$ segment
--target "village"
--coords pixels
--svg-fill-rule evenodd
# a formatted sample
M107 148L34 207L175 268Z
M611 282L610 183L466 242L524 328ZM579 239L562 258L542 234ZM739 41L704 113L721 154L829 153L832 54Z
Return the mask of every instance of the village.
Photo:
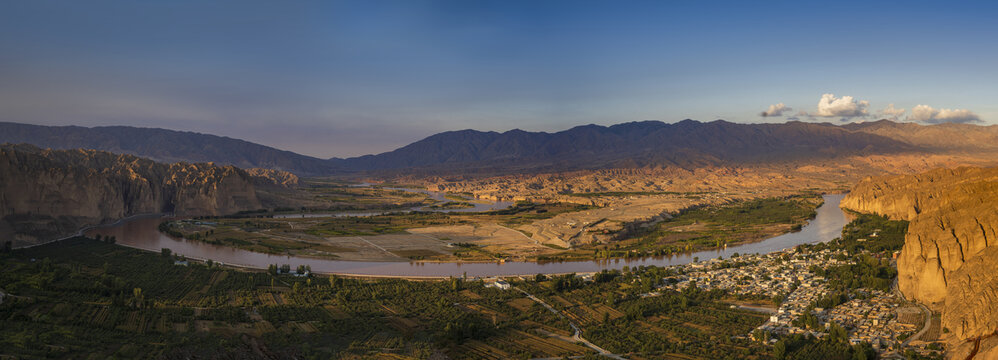
M666 279L661 288L680 291L692 284L701 289L724 289L736 296L746 296L757 299L783 299L777 308L741 306L746 309L771 312L770 320L756 329L755 334L763 334L765 341L775 343L778 337L796 334L810 335L819 338L827 335L827 329L834 323L848 331L849 340L851 344L868 343L875 349L885 354L899 352L908 337L918 330L922 323L913 321L899 322L899 308L910 308L899 295L875 290L857 289L848 301L828 309L816 306L817 302L829 293L826 279L813 273L814 269L851 264L849 260L838 260L843 251L824 250L816 252L797 252L793 248L784 251L761 255L743 255L726 260L714 259L677 266L679 275ZM753 334L747 334L745 338L753 338Z

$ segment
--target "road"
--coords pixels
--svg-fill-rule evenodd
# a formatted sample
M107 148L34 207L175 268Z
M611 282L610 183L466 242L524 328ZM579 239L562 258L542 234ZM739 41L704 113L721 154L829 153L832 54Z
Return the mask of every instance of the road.
M740 309L746 310L763 313L770 314L776 314L778 310L773 308L765 307L748 306L744 305L737 305L736 303L737 308Z
M930 310L922 304L912 302L920 308L925 316L924 324L920 331L908 337L902 344L902 348L908 346L910 342L920 338L924 333L928 331L931 325L932 314ZM897 282L898 280L896 276L892 283L891 288L894 293L903 299L905 298L903 294L899 290Z
M390 255L398 258L402 258L402 257L389 251L386 249L368 240L358 236L357 238L372 246L377 248Z
M514 232L523 237L529 241L533 241L536 245L540 245L542 244L538 241L517 230L504 226L500 224L496 223L496 226Z
M540 304L553 313L566 320L574 331L574 333L571 339L573 341L581 343L590 348L596 351L601 355L607 357L620 360L625 360L626 358L612 353L590 342L581 336L581 329L557 310L542 300L527 292L519 288L514 288L532 300ZM564 340L569 340L559 335L558 337Z
M928 331L931 325L932 313L924 305L920 304L915 304L920 307L925 315L925 321L924 325L920 331L914 334L909 337L902 343L902 347L907 346L912 341L921 337L924 333Z

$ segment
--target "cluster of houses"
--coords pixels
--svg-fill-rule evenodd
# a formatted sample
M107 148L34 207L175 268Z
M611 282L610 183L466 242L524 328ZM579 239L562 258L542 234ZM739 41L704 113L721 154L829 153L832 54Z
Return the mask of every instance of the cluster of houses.
M854 343L867 342L877 349L885 349L892 348L899 342L898 335L909 334L917 330L915 324L908 324L897 321L897 310L901 303L896 296L879 291L872 291L868 299L854 299L818 315L828 321L837 323L850 330L850 340Z
M727 260L713 259L681 266L684 274L672 278L662 287L677 290L685 288L691 281L703 289L725 289L735 294L764 296L770 298L774 296L792 294L796 289L805 288L801 295L817 293L817 290L807 290L824 282L823 278L815 276L808 269L812 266L826 267L848 264L848 262L836 260L834 256L841 252L825 250L804 256L789 250L761 255L745 255Z
M897 296L879 291L868 291L867 296L852 299L831 309L814 307L815 303L828 293L826 279L813 273L812 269L851 264L846 260L835 260L841 251L822 250L817 252L799 253L791 249L762 255L744 255L737 258L725 260L716 259L680 266L680 275L667 279L662 288L681 290L692 282L702 289L725 289L735 294L764 296L768 298L786 296L768 322L757 328L773 335L810 334L818 338L827 334L823 329L834 323L848 330L851 343L869 343L876 349L882 351L894 349L899 343L899 336L915 331L915 325L898 322L896 312L902 301ZM818 329L808 329L796 320L808 314L816 318L820 325Z
M777 310L776 314L772 315L767 323L759 327L761 329L770 333L779 334L789 334L806 333L811 332L812 334L820 337L819 332L809 331L796 326L792 323L798 318L811 311L810 306L827 294L827 288L820 277L814 277L802 283L795 291L791 292ZM815 307L814 311L823 310Z

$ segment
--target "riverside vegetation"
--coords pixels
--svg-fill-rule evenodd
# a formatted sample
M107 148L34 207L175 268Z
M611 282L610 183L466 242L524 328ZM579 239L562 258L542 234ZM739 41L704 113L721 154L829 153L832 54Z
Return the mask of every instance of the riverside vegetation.
M746 332L765 319L761 314L728 308L717 301L723 293L692 291L654 298L640 297L666 270L652 267L598 274L592 283L573 276L540 276L511 282L557 308L566 318L559 317L519 292L488 287L480 280L411 281L398 279L364 280L322 276L297 276L275 272L249 272L220 268L212 264L186 263L165 251L159 255L85 238L74 239L1 254L0 287L10 294L0 306L0 352L24 358L149 358L203 357L222 352L245 358L367 358L381 355L421 359L440 352L454 358L514 358L591 356L594 351L559 337L571 337L569 319L583 327L586 336L614 351L652 357L673 353L706 358L764 358L768 349L745 341L734 340L727 335Z
M235 270L174 257L167 249L158 254L117 246L111 242L79 237L50 244L0 253L0 288L8 293L0 307L0 353L26 358L176 358L205 357L222 352L241 358L426 358L438 353L454 358L525 358L579 356L597 359L596 352L571 340L573 324L586 339L608 351L634 358L749 359L783 359L870 358L869 346L851 346L842 340L841 331L819 340L804 336L784 337L772 347L746 337L767 320L768 315L729 306L735 295L724 289L702 289L693 284L673 291L662 287L662 279L681 275L684 266L627 268L588 275L542 275L507 279L514 288L506 290L488 286L487 279L450 279L419 281L396 279L354 279L310 274L303 276L304 266L291 273L294 264L275 264L267 273ZM841 240L802 247L798 251L845 250L858 260L851 268L825 270L833 288L847 294L854 288L881 288L894 276L888 263L865 261L897 250L906 224L861 214L844 229ZM556 309L557 315L526 296L528 292ZM860 238L875 230L881 235L873 241Z
M581 244L571 247L536 243L529 231L515 228L567 213L586 211L593 206L567 203L543 203L519 202L507 209L475 213L399 212L365 216L293 218L273 218L263 214L256 216L251 214L238 218L214 217L168 221L160 224L160 231L178 237L259 252L337 259L363 252L369 241L383 241L380 249L395 257L433 261L491 261L512 259L543 261L601 259L667 255L762 240L780 234L798 230L816 215L815 209L822 204L821 196L812 192L799 195L735 201L719 205L693 207L672 215L659 215L650 219L621 224L600 230L607 240ZM500 241L506 248L491 246L496 233L506 237ZM453 230L462 226L464 231ZM356 241L361 236L366 241Z

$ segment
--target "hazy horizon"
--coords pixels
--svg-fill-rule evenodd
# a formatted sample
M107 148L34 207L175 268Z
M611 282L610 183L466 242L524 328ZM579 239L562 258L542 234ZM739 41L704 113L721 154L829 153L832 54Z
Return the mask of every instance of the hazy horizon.
M436 133L414 139L397 147L369 153L346 156L320 156L253 141L221 133L212 133L200 131L149 126L115 125L103 125L87 126L71 124L61 125L32 124L32 125L55 126L80 126L90 128L103 127L126 126L140 128L145 128L160 129L184 132L189 132L230 138L247 141L254 143L271 147L279 150L290 151L299 154L322 159L358 157L368 155L375 155L396 150L400 148L439 133ZM683 121L690 120L705 123L717 121L726 121L736 123L725 119L716 119L708 121L693 119L683 119L672 121L667 121L651 119L643 120L625 121L607 124L592 124L594 123L570 125L564 128L549 130L526 130L519 128L514 128L494 130L485 130L470 128L445 130L440 132L460 131L468 130L503 133L518 130L534 132L555 133L568 130L577 127L593 125L608 127L622 124L638 122L660 122L668 124L674 124ZM862 120L853 121L846 123L838 123L826 121L816 121L811 123L821 123L833 125L844 125L849 123L866 122L871 122L890 119L871 119L866 121ZM785 120L783 121L758 121L739 123L737 124L775 124L784 123L801 120ZM912 123L919 124L918 122L891 120L901 123ZM984 124L979 123L971 125L987 126L992 124Z
M155 127L228 136L322 158L354 156L389 151L439 132L458 129L556 131L587 124L605 125L647 119L727 120L738 123L781 122L790 119L835 123L886 118L923 123L955 122L994 123L998 116L998 72L992 68L998 61L998 25L989 18L998 5L987 2L882 4L867 2L842 2L833 7L794 3L698 2L694 3L571 1L532 2L354 1L282 4L263 1L141 3L125 1L70 2L33 1L3 3L0 13L0 121L55 125Z

